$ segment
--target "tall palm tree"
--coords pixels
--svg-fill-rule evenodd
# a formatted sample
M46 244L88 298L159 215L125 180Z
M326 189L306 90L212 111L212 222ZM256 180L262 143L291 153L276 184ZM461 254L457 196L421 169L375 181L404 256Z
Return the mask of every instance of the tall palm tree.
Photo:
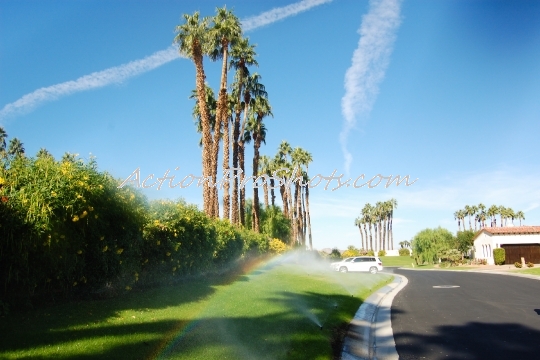
M212 141L210 123L210 118L206 104L205 93L205 76L203 64L203 56L209 53L212 49L212 43L208 37L209 31L208 26L209 18L199 19L199 12L196 12L192 15L184 14L184 24L176 26L176 35L174 39L175 43L179 44L179 53L193 60L196 70L196 86L198 97L199 110L201 115L202 140L202 163L203 177L208 178L211 174L211 158ZM211 196L211 188L205 180L203 187L203 207L205 214L212 216L210 204Z
M465 205L464 209L466 217L467 215L469 219L469 229L472 230L471 217L473 214L471 206L467 205Z
M238 170L239 144L241 133L240 129L241 115L243 108L242 102L245 77L249 75L248 66L258 65L255 59L256 54L254 45L249 45L249 38L241 38L231 48L231 59L229 67L236 69L235 81L232 85L233 90L233 94L237 99L234 111L235 114L234 119L232 142L234 178L232 196L232 210L231 222L234 224L239 224L239 191L238 186L240 174Z
M223 173L229 173L229 179L232 176L230 166L230 136L229 125L233 120L233 111L235 106L236 98L232 93L228 97L229 102L227 118L223 122L223 166L222 164ZM223 218L227 220L233 222L230 218L230 208L231 204L230 197L230 186L229 181L225 181L223 185Z
M213 18L213 26L210 32L210 37L214 43L214 48L210 55L212 60L222 59L222 66L220 88L218 95L216 121L214 125L214 137L211 164L212 180L215 184L217 180L217 168L221 128L227 120L228 112L227 73L227 68L229 45L233 46L241 38L242 32L239 19L230 11L225 8L216 8L217 15ZM217 186L212 194L211 203L211 208L214 217L219 217L219 203L217 193ZM228 138L228 126L225 134Z
M265 143L266 133L266 129L262 119L268 116L273 116L270 105L266 97L256 97L253 103L252 108L253 117L252 118L251 131L253 139L254 148L253 165L253 172L254 180L257 180L259 165L259 150L262 142ZM253 206L253 227L254 231L259 232L259 223L260 221L259 216L260 210L258 193L258 189L255 185L253 188L254 193L253 194L254 201Z

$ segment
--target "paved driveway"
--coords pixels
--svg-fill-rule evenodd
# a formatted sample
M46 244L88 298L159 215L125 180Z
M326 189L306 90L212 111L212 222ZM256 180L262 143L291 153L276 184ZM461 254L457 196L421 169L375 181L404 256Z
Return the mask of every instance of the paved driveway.
M540 281L505 275L436 271L395 270L409 279L409 283L394 299L391 311L392 327L398 353L401 359L540 359ZM433 288L446 285L459 286L450 288Z

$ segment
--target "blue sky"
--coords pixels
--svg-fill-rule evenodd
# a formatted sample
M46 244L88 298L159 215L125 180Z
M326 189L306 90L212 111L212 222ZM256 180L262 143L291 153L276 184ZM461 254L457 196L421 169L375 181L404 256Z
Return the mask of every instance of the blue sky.
M360 238L354 222L364 204L395 198L398 202L394 226L394 241L409 240L423 228L441 226L455 232L457 226L452 213L468 204L502 205L526 212L526 225L540 225L540 179L538 138L540 126L540 1L405 0L357 1L216 1L5 1L0 2L0 123L11 137L18 137L31 157L43 146L59 159L66 150L86 158L96 155L99 167L124 180L139 166L142 174L161 176L168 169L178 177L201 174L199 139L191 115L193 101L188 98L195 85L195 70L192 61L177 57L171 48L175 26L181 23L181 15L199 10L206 17L225 4L252 29L245 33L257 46L259 73L267 89L275 117L267 120L268 136L260 153L274 156L282 139L311 152L314 160L310 167L310 176L344 173L344 177L402 175L420 179L411 186L327 190L321 185L310 190L314 247L359 246ZM194 186L184 189L145 189L148 198L182 198L201 205L201 189ZM206 79L214 89L218 86L220 65L205 59Z

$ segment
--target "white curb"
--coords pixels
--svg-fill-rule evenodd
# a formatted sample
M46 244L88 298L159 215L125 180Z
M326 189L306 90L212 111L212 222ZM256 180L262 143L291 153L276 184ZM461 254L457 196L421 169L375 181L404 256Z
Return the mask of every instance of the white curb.
M358 310L350 324L347 334L344 340L341 360L393 360L399 358L396 350L391 323L391 305L396 294L407 285L408 279L402 275L394 274L394 281L380 289L365 300Z

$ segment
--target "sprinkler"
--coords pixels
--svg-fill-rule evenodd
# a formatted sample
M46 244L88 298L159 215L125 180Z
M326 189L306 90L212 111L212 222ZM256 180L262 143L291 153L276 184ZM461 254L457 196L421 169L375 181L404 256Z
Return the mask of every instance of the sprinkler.
M320 330L324 329L323 328L323 326L320 326Z

